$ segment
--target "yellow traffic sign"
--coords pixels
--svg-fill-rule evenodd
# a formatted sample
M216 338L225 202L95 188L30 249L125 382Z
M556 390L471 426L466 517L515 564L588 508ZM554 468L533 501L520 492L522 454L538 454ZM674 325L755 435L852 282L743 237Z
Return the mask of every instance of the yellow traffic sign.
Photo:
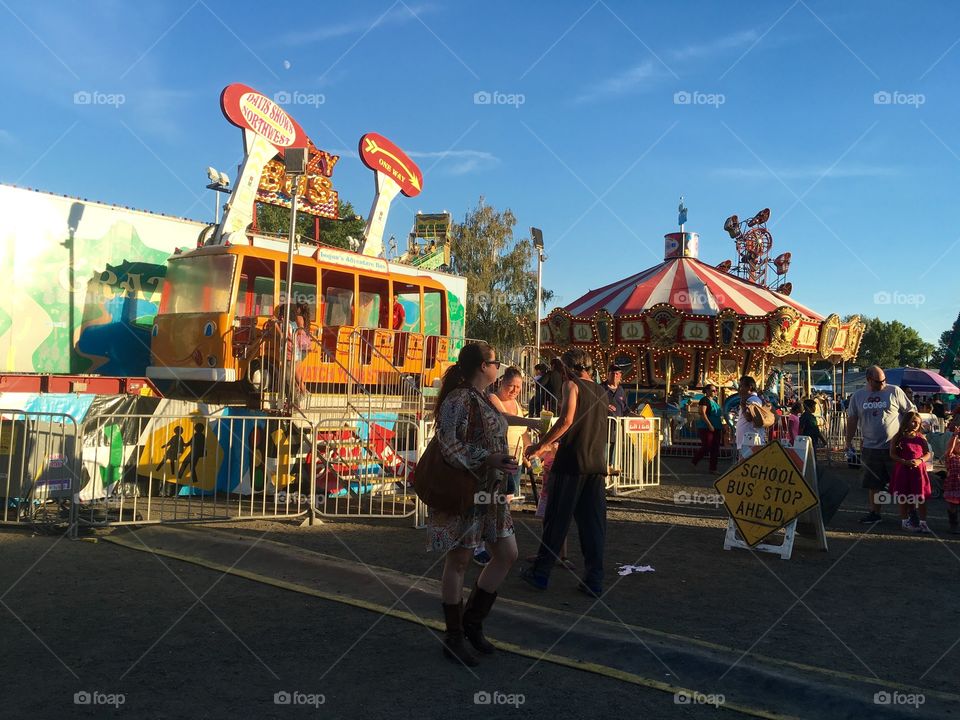
M803 513L819 504L819 500L783 447L776 441L763 447L719 477L714 486L723 497L724 503L744 541L752 548L773 532L782 528Z

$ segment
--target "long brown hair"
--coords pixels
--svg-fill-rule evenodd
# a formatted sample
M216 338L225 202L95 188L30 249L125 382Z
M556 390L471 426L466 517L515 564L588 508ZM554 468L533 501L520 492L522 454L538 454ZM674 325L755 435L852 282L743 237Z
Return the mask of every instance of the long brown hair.
M442 404L451 391L459 388L468 387L472 379L481 368L483 363L489 360L494 352L492 346L485 342L467 343L460 351L457 362L449 367L444 374L434 408L434 413L438 414Z
M922 418L918 412L910 411L905 414L898 431L892 441L893 446L898 449L902 439L906 434L909 423L915 417L920 423L918 430L922 427Z

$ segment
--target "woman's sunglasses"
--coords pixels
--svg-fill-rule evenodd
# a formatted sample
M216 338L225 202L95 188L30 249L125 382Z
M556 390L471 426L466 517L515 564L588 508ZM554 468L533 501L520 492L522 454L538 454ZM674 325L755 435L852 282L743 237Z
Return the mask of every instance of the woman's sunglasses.
M485 361L486 366L487 365L492 365L496 367L498 370L501 366L501 361L497 360L494 361Z

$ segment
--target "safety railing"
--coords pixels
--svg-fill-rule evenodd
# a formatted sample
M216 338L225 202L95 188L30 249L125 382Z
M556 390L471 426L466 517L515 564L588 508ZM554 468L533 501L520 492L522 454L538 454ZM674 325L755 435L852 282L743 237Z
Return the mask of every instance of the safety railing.
M83 485L92 479L83 476L78 460L79 428L76 420L69 414L0 409L0 493L2 497L0 524L27 524L40 531L61 533L65 532L71 537L76 537L77 517L77 495Z
M368 331L355 329L351 339L354 349L352 353L373 369L373 386L368 390L384 398L399 398L399 405L395 402L383 402L380 410L396 409L401 412L412 413L422 413L424 406L424 397L421 387L422 377L415 373L407 372L405 365L399 367L393 363L398 357L394 343L401 341L409 341L409 334L405 338L399 333L383 336L379 330L372 334Z
M384 518L414 517L414 524L420 523L423 510L412 488L412 471L426 443L426 424L409 419L379 419L343 417L325 419L317 428L312 465L316 490L314 502L318 514L325 517Z
M661 468L660 459L661 452L661 418L625 417L610 417L608 421L608 467L607 488L616 496L640 491L647 487L660 485Z
M845 411L841 410L829 411L818 417L818 422L821 432L827 440L826 448L822 448L817 451L831 463L846 463L846 437L847 417ZM854 464L859 465L859 452L862 446L862 438L859 423L852 441L857 454Z
M282 411L335 410L353 405L362 414L391 411L421 412L424 404L423 389L437 382L450 363L451 348L459 339L450 337L389 330L380 328L330 327L312 326L281 338L273 323L258 331L261 339L251 341L241 356L247 364L247 377L259 397L262 408Z
M311 462L315 433L314 425L300 419L245 413L233 415L114 415L93 417L86 420L79 457L85 482L79 493L78 521L81 526L129 525L159 523L228 521L250 519L290 519L315 516L311 504L300 499L311 497L315 491Z

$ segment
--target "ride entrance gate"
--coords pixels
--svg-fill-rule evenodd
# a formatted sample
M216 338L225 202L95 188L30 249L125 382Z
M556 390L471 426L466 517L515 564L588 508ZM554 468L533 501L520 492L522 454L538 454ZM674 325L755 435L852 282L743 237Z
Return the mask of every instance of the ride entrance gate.
M631 417L610 417L608 421L608 441L607 446L609 470L605 487L615 495L622 495L641 491L647 487L659 486L661 473L660 454L661 418Z
M412 470L426 443L426 423L394 413L383 413L362 417L324 416L317 424L314 454L316 469L316 493L313 499L316 512L321 517L356 518L413 518L415 527L425 519L425 507L419 501L412 488Z

